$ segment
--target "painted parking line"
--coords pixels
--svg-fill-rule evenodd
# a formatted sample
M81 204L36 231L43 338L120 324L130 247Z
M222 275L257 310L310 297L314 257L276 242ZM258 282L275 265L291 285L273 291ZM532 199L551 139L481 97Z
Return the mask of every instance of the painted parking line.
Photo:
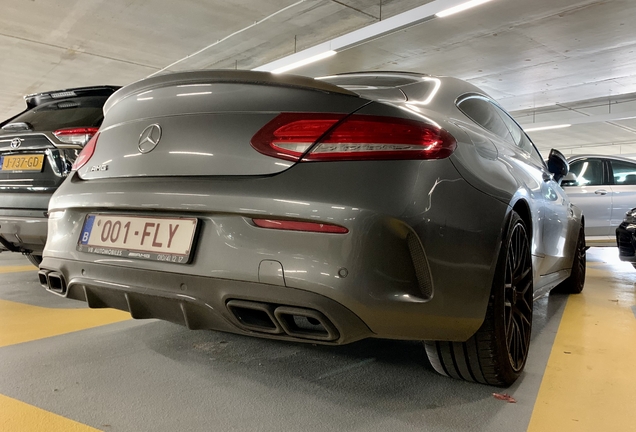
M600 270L588 267L588 278L595 278L599 281L580 295L573 295L569 297L547 365L528 430L532 432L552 430L572 431L635 430L633 410L636 405L636 390L636 322L633 311L636 300L633 283L622 283L617 280L607 281L607 270Z
M0 274L3 273L12 273L23 272L36 271L39 269L38 268L32 265L27 265L23 266L0 266Z
M80 423L3 395L0 396L0 431L5 431L52 432L94 432L98 430Z
M64 309L39 307L0 299L0 347L26 342L90 328L131 319L129 314L118 310L110 309Z

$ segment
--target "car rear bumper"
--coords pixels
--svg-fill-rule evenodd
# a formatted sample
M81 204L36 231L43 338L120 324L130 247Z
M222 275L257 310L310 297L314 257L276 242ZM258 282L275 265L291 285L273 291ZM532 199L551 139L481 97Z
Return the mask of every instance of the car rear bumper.
M624 222L616 229L616 239L619 250L619 258L623 261L635 263L636 261L636 226L625 222Z
M46 257L42 268L55 268L61 279L61 285L53 284L52 292L70 298L87 302L90 308L114 308L130 312L134 319L157 318L183 325L191 329L209 329L263 337L317 343L340 344L352 342L373 335L369 328L351 311L331 299L318 294L293 288L256 283L143 270L120 268L114 278L112 267L105 265L60 260ZM314 328L299 328L288 323L284 315L294 314L317 318L321 323ZM40 272L41 276L52 275L45 270ZM249 314L250 310L264 313Z
M40 255L44 248L47 237L47 208L54 189L43 192L0 192L0 251L9 249L13 251L33 253Z
M245 332L227 317L227 299L262 302L267 305L297 307L318 311L331 319L338 310L347 310L352 318L333 320L340 337L328 343L343 343L369 336L395 339L464 341L474 334L484 320L508 206L468 185L448 162L443 160L430 164L408 161L391 164L351 163L325 173L337 164L307 164L272 177L234 179L220 178L122 179L85 182L74 178L60 186L50 205L49 236L41 268L62 274L72 298L87 298L73 292L85 290L99 292L99 304L131 311L132 316L166 318L155 298L172 304L166 311L192 302L213 307L200 310L226 320L209 321L203 328ZM176 217L198 217L199 229L192 261L187 265L94 254L76 250L83 223L87 213L110 213L115 214ZM342 225L350 231L345 235L265 229L253 225L252 217L300 219ZM122 294L129 293L150 312L139 315ZM366 334L357 324L348 328L354 316L364 324ZM246 287L222 293L218 286ZM255 334L283 338L288 336L251 331ZM380 178L376 174L378 169L391 170ZM153 300L139 301L140 292ZM97 275L92 272L101 265L105 270ZM181 292L181 283L189 287L186 293ZM164 280L174 281L160 290ZM288 302L292 296L299 296L296 302ZM190 292L190 285L201 287Z
M10 250L16 252L26 252L38 255L42 253L47 239L47 227L48 219L42 215L47 214L45 209L40 211L20 211L10 212L21 214L20 216L9 216L5 214L0 214L0 237L2 238L0 242L0 250Z
M609 236L586 236L586 245L592 247L616 247L616 240L615 236L607 235Z

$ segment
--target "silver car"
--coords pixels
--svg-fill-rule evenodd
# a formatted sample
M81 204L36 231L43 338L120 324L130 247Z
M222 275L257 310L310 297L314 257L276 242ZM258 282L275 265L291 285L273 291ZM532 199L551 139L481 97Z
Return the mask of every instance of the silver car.
M517 379L525 364L530 341L533 299L558 286L566 292L581 292L586 271L582 213L569 202L558 182L567 172L567 161L556 151L549 158L551 173L536 148L512 118L481 90L461 80L408 73L354 73L316 79L245 71L203 71L164 75L143 80L119 90L106 102L104 124L74 164L75 171L55 193L49 208L49 235L39 276L42 284L52 293L87 302L93 308L115 308L131 312L132 318L159 318L197 329L213 329L273 339L326 344L343 344L370 337L426 341L426 350L433 367L443 375L505 387Z
M616 246L616 229L622 223L626 213L636 206L636 160L613 156L581 155L568 159L571 172L562 180L562 185L572 202L581 209L585 217L586 243L591 246Z

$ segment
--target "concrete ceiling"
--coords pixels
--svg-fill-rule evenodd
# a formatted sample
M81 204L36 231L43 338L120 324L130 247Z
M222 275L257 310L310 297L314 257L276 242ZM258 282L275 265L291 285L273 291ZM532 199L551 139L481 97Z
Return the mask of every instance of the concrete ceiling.
M630 0L495 0L475 8L446 18L436 18L350 49L324 60L293 71L298 74L317 76L355 70L404 70L454 76L468 80L491 94L525 126L571 123L569 128L529 133L542 152L554 146L569 154L586 152L636 155L636 39L633 26L636 21L636 1ZM22 95L38 91L93 84L125 84L157 72L207 68L229 68L250 69L374 23L422 5L433 0L382 0L361 0L181 0L177 3L164 0L4 0L0 23L0 54L4 60L0 65L0 119L24 109Z

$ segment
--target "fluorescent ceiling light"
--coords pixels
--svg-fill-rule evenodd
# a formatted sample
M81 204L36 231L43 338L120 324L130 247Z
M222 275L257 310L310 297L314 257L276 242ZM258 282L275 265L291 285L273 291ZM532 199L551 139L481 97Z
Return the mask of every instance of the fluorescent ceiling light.
M474 0L464 7L465 1L461 0L429 0L426 4L382 20L335 38L329 41L260 66L252 70L280 73L285 70L277 71L288 64L294 64L294 68L308 63L295 64L298 59L309 58L313 53L333 50L338 52L407 28L434 18L439 13L449 11L459 5L466 8L489 0ZM189 60L202 54L214 47L225 42L234 37L257 26L306 2L308 0L297 0L296 2L281 9L196 51L147 76L150 77L171 69L176 65ZM319 60L326 57L321 57L308 62Z
M251 70L279 73L319 60L333 54L324 54L329 51L340 52L424 22L434 18L437 13L464 3L462 0L432 0L426 4L374 23L359 29L314 46L260 66ZM313 59L321 54L326 56ZM293 67L287 68L288 65Z
M297 61L288 65L280 67L271 71L274 75L275 74L283 73L296 68L327 58L336 54L336 51L332 50L326 51L307 58L302 60Z
M570 127L572 125L570 124L559 124L561 125L548 126L533 128L524 128L524 132L529 132L545 130L557 129Z
M439 18L449 16L454 14L471 8L485 3L492 0L472 0L467 2L448 9L442 11L435 14Z

